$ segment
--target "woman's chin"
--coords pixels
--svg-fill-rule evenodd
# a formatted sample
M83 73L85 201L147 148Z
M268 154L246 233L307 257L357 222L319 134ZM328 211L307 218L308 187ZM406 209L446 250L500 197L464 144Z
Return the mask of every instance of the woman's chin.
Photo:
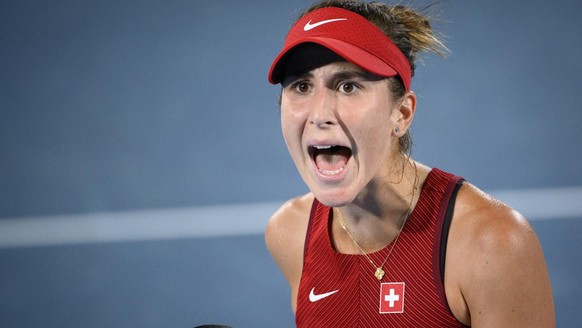
M324 205L331 207L341 207L346 205L352 202L355 198L355 196L351 196L343 190L342 191L330 190L316 190L312 189L314 195L317 200Z

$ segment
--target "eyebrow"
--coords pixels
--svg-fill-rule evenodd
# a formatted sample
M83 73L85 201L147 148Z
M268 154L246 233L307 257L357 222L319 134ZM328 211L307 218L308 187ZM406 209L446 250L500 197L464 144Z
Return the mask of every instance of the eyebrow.
M287 75L289 79L295 79L308 78L312 78L313 76L312 72L310 71L299 71L297 72L293 72Z
M337 72L333 74L333 79L339 80L360 79L366 81L378 81L384 79L384 78L375 74L365 71L361 70L347 69L349 70L345 70Z
M282 80L280 84L284 87L290 84L291 82L302 79L308 79L313 77L313 74L309 71L305 72L301 72L286 74Z
M353 69L346 69L344 70L340 70L332 74L331 80L335 81L339 80L343 80L360 79L366 81L377 81L381 80L385 78L369 72L361 70ZM287 86L292 82L297 80L313 78L311 71L301 72L289 74L283 79L282 84L283 86Z

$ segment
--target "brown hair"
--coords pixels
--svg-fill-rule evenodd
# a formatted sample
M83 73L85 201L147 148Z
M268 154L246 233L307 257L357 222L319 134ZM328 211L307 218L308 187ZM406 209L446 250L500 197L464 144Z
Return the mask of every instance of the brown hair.
M435 34L432 29L429 15L421 14L434 6L434 4L419 10L400 5L393 6L379 2L368 2L352 0L322 0L313 4L304 12L300 15L298 19L314 10L327 7L339 7L356 13L366 18L388 36L404 54L410 64L412 76L414 76L416 66L417 54L423 52L431 52L443 56L447 54L448 50ZM397 77L392 77L387 80L395 99L399 99L405 95L405 88L401 80ZM406 154L410 154L412 143L410 132L409 131L399 140L400 150Z

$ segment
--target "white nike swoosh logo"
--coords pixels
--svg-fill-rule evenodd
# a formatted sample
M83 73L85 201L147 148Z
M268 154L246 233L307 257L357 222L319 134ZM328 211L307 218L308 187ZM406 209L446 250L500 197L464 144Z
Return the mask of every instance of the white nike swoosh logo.
M304 31L308 31L322 25L333 22L347 20L347 18L336 18L338 19L333 19L325 20L312 24L311 25L311 20L305 24L304 28Z
M327 293L317 295L314 293L314 289L316 288L313 288L310 293L309 298L310 301L312 302L316 302L329 296L339 291L339 290L332 291Z

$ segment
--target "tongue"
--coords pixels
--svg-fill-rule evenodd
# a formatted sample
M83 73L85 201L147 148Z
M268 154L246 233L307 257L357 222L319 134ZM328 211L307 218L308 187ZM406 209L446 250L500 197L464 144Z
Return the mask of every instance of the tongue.
M342 150L330 151L321 151L315 156L315 160L316 164L320 170L331 172L335 172L343 168L346 164L349 158L350 154L348 149L340 149Z

